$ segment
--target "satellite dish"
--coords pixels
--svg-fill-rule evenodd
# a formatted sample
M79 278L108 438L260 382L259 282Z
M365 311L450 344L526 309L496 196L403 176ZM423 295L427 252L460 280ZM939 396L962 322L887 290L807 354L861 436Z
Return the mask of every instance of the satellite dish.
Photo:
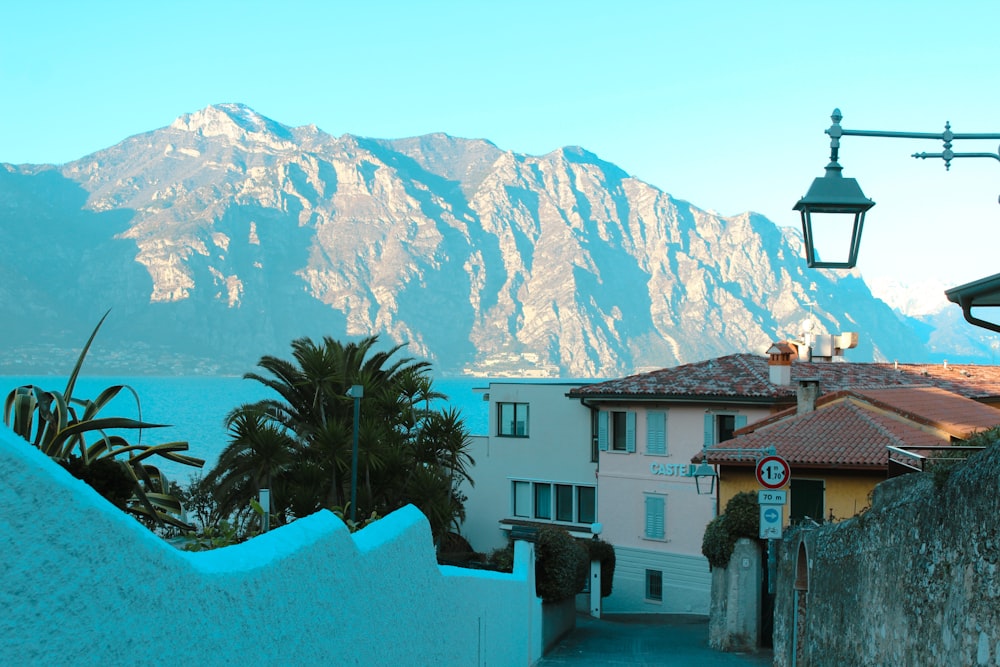
M812 331L814 326L814 321L810 318L806 318L801 322L802 331L807 333Z

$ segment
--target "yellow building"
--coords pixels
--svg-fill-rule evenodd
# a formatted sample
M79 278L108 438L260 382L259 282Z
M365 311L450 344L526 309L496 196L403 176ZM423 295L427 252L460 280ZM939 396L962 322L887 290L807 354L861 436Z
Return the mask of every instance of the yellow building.
M871 491L889 475L889 448L927 454L937 451L931 448L944 446L1000 424L1000 410L934 386L900 386L840 391L814 399L819 387L805 382L800 390L798 405L736 431L734 438L705 449L707 463L717 466L719 511L724 511L727 501L739 492L761 490L755 475L757 461L769 447L790 464L790 482L783 487L789 496L783 512L783 525L809 519L819 522L849 518L868 508Z

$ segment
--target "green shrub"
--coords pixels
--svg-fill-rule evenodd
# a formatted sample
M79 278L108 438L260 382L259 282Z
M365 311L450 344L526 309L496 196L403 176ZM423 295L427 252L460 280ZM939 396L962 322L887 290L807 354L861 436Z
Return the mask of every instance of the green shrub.
M513 571L514 553L513 544L509 543L506 547L495 549L488 554L487 559L487 563L495 570L509 573Z
M757 493L748 491L736 494L728 501L724 513L726 528L733 538L747 537L757 539L760 531L759 524L760 514Z
M742 492L733 496L727 503L725 512L712 520L707 526L703 536L702 553L708 560L711 567L723 568L728 565L737 539L744 537L754 539L759 539L759 506L755 492Z
M598 538L587 540L583 543L588 552L589 557L589 561L599 560L601 564L601 597L607 597L611 595L616 562L616 557L613 545Z
M730 535L725 524L725 515L719 515L710 521L706 528L703 536L702 553L709 562L710 566L714 568L723 568L727 566L735 545L735 538Z
M545 602L557 602L573 596L583 589L588 575L589 561L586 549L564 529L552 526L539 529L537 533L536 548L536 593Z

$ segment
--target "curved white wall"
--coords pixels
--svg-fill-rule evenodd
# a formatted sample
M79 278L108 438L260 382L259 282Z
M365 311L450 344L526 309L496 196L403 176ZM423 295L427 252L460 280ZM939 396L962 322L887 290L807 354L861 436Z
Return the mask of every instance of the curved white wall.
M437 566L427 519L410 505L353 534L330 512L320 512L237 546L200 553L181 552L164 542L7 429L0 429L0 664L72 665L257 664L529 665L541 657L540 603L534 595L533 558L529 544L518 543L514 575Z

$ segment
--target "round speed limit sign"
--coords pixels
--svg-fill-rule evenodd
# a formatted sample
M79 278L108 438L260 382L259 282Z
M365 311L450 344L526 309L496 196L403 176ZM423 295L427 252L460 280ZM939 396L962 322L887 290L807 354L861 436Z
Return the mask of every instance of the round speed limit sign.
M757 463L755 473L758 483L763 487L767 489L778 489L786 485L790 479L790 467L786 460L778 456L771 455L763 458Z

